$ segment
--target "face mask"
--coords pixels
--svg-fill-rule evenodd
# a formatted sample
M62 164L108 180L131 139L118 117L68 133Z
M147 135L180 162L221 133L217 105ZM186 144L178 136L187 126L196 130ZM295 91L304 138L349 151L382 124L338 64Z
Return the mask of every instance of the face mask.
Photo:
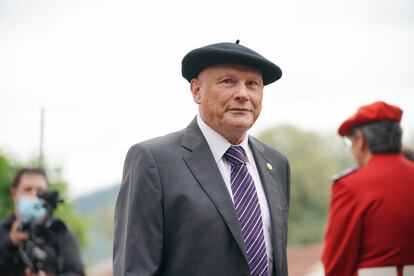
M30 197L26 196L20 198L18 204L18 208L20 216L21 221L23 222L27 222L36 220L44 216L45 216L46 212L46 207L45 209L44 204L43 200L42 200L37 197Z

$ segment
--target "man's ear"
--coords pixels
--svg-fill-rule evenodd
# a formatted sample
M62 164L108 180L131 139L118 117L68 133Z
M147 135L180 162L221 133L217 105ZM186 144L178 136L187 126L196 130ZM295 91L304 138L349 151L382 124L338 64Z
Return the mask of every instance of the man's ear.
M192 93L194 102L196 102L198 104L202 103L201 102L200 80L196 78L193 78L190 83L190 89Z
M358 142L357 147L359 150L364 151L366 148L367 150L367 145L366 140L363 134L361 133L363 132L357 131L356 134L358 138Z

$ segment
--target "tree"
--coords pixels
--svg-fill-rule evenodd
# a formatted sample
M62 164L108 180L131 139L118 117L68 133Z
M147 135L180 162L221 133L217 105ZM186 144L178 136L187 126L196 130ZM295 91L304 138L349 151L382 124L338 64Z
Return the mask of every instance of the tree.
M0 154L0 217L5 217L3 216L10 215L13 211L13 204L12 200L10 196L9 189L12 178L14 176L16 169L15 170L16 165L11 162L4 156Z
M289 158L291 169L291 196L289 216L289 243L313 243L322 241L326 225L326 220L331 188L331 176L340 172L352 164L351 156L340 142L339 138L331 136L323 136L311 131L304 131L290 125L284 125L282 126L274 127L264 131L258 135L261 140L285 154Z

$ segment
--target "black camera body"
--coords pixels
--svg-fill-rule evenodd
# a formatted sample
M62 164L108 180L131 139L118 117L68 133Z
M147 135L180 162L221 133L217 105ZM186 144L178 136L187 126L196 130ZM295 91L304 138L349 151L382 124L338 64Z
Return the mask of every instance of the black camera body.
M22 223L19 230L22 231L28 232L29 238L18 248L22 259L26 266L31 269L32 272L36 273L40 270L43 270L45 266L45 261L47 258L47 252L42 249L38 242L40 236L53 237L67 229L65 225L61 220L54 219L53 215L53 211L63 200L57 191L51 190L42 190L37 195L37 197L43 200L46 211L45 217L40 220L30 221Z
M36 195L41 199L43 199L45 203L45 207L50 209L53 210L58 206L58 204L65 202L64 201L60 196L59 192L54 190L42 190Z

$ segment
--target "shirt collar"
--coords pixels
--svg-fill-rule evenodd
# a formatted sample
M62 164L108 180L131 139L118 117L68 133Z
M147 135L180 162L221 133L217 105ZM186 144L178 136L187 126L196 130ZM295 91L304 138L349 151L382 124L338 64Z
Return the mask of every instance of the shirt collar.
M208 144L216 162L217 163L223 156L227 150L232 144L227 141L226 139L205 123L202 119L200 115L197 115L197 121L198 125ZM248 137L247 135L238 146L241 146L244 150L246 154L246 162L249 162L250 150L248 144Z

